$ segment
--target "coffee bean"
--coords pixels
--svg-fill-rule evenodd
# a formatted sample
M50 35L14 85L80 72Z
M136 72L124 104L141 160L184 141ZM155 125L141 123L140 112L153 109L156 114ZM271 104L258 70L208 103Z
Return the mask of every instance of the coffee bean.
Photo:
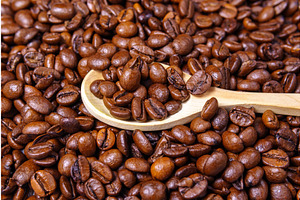
M98 133L96 138L97 146L101 149L106 150L110 149L114 146L115 142L115 135L114 131L110 128L106 129L100 129Z
M144 122L148 119L147 118L144 102L140 97L136 97L134 98L133 99L131 105L131 111L133 119L137 120L135 121L140 121Z
M75 14L75 10L72 4L68 3L57 3L52 6L50 12L51 10L51 14L56 17L63 20L71 19L74 15Z
M116 149L111 149L105 152L101 155L100 154L99 160L105 164L107 164L111 169L115 169L121 166L122 162L122 155L120 151Z
M214 176L224 170L226 166L227 162L227 157L225 153L221 151L217 150L210 155L204 155L199 158L198 159L196 165L197 165L197 169L202 173L209 176Z
M132 137L134 142L137 146L141 152L147 155L151 155L153 153L153 149L150 142L146 136L145 136L143 132L139 130L135 130L132 134Z
M269 166L276 167L286 168L289 164L289 158L287 154L282 150L278 149L273 149L267 152L262 154L262 160L264 164Z
M193 47L193 41L191 37L189 35L185 34L181 34L176 37L173 42L173 47L176 53L180 55L186 55L191 52L191 51Z
M49 114L54 108L53 106L46 98L37 96L31 96L26 99L27 104L34 110L42 114Z
M160 199L164 200L167 199L166 192L166 187L162 182L156 181L152 180L154 181L149 181L145 182L141 185L140 192L141 197L144 199ZM149 192L149 191L153 191L154 192Z
M199 198L204 196L206 195L206 191L208 184L207 180L204 177L204 176L198 173L194 173L196 174L193 174L180 180L179 185L179 191L184 198L187 199ZM188 189L185 188L187 187Z
M18 168L17 168L12 177L16 182L18 186L22 186L30 181L31 176L37 171L41 168L38 165L34 164L32 160L27 160Z
M108 68L110 64L110 60L107 58L103 56L99 53L97 53L87 58L87 66L91 68L91 69L100 70L104 70Z
M68 106L73 104L77 101L79 97L79 93L77 89L72 87L68 87L70 88L65 88L59 91L56 96L56 99L59 104L64 106Z
M24 89L24 85L21 81L17 80L14 80L7 82L3 87L2 91L4 96L9 99L16 99L23 95Z
M150 167L149 163L145 160L141 158L130 158L125 161L125 167L130 170L134 172L149 172L150 168Z
M206 73L205 72L205 71L200 70L197 72L192 76L191 76L189 80L187 81L186 86L188 90L191 94L198 95L205 93L210 87L212 82L212 79L210 75Z
M167 116L167 111L164 105L159 101L155 98L150 98L145 100L145 108L150 118L151 118L155 120L162 120L166 118Z
M263 169L265 173L265 175L268 181L272 183L280 183L285 181L283 180L287 177L287 173L284 169L277 167L263 166Z
M141 78L141 73L139 70L139 62L140 62L139 58L137 58L133 60L131 65L126 65L120 78L120 83L122 87L123 88L128 91L132 91L136 90L139 86L139 85Z
M230 120L234 123L240 126L248 126L252 124L253 124L255 118L255 114L253 110L254 109L250 109L242 108L238 106L235 107L230 110L229 114Z
M166 85L164 85L160 83L154 83L156 84L152 84L148 89L148 93L150 98L155 98L162 103L166 103L169 97L169 91Z
M251 33L250 33L249 37L256 42L262 43L266 42L270 42L274 39L274 35L272 33L261 31L255 31Z
M99 161L93 161L91 164L91 173L94 178L96 178L102 182L100 183L106 184L110 183L113 179L113 177L114 177L112 172L108 165L105 164Z
M169 116L170 115L171 115L176 113L180 111L182 107L181 103L180 101L176 101L173 100L169 101L163 105L165 106Z
M238 161L242 163L246 169L249 169L255 167L260 161L261 157L258 151L251 147L249 147L244 150L244 151L240 153L238 157Z
M77 160L74 163L71 168L71 176L75 182L85 182L90 176L90 165L88 161L85 156L79 155Z
M262 180L265 170L258 166L256 167L255 167L247 171L245 178L245 186L248 187L255 186Z
M152 177L153 177L158 180L162 181L167 179L172 173L175 167L173 162L170 158L166 157L160 157L162 158L158 158L151 166L150 172L151 172Z
M202 109L201 114L201 118L205 120L209 120L216 114L218 106L218 102L216 98L212 98L207 101L206 102Z
M81 153L85 156L90 156L94 154L96 150L96 142L93 136L89 133L84 133L80 135L78 139L78 148Z
M275 135L277 143L280 148L285 150L288 151L294 151L296 147L297 141L297 137L294 132L287 128L280 128L276 133L276 135Z
M141 45L138 44L134 45L133 45L129 53L130 53L131 57L135 58L139 57L147 63L152 63L154 60L154 55L155 55L153 50L149 47L145 45Z
M84 191L86 196L90 199L104 199L105 197L105 190L103 186L99 180L95 178L90 178L89 180L85 182L84 187Z
M56 188L56 182L54 178L50 173L43 170L39 170L32 175L30 183L31 183L33 189L39 196L44 197L52 194Z
M122 22L116 27L116 31L119 36L124 37L134 37L132 36L136 35L137 31L137 27L133 22L129 21L125 22Z
M271 184L270 189L270 194L271 198L276 199L284 198L287 199L292 199L292 196L290 190L285 185L281 183L282 184Z

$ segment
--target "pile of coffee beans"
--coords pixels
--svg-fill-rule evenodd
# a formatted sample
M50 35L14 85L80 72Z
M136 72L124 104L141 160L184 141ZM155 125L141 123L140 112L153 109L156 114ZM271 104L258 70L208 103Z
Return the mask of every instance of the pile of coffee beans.
M126 0L1 0L1 199L60 199L94 200L183 199L266 199L283 200L300 199L300 143L300 117L276 115L270 110L258 115L252 108L235 107L228 111L219 107L216 99L210 99L196 118L189 124L175 126L171 129L154 132L121 130L98 121L87 111L80 97L80 88L82 80L91 69L102 71L104 79L93 84L94 94L102 96L108 107L116 102L121 103L131 98L129 106L132 117L142 121L146 118L141 104L153 110L152 117L160 119L156 110L158 104L163 106L168 114L176 113L190 94L198 94L206 91L210 85L233 90L267 92L300 92L300 13L299 0ZM191 74L194 82L182 83L182 72ZM203 77L211 77L211 83L204 87L198 82ZM164 70L157 62L169 64L171 68ZM162 90L170 94L164 103L165 94ZM115 117L121 117L115 109Z
M26 124L16 124L8 118L2 119L2 135L7 134L6 146L2 136L1 183L1 199L89 199L93 200L100 199L118 200L143 199L147 200L156 199L164 200L171 199L202 199L206 200L237 199L241 200L254 199L283 199L287 200L300 199L300 175L299 171L300 163L300 117L275 115L271 110L267 110L261 115L255 114L253 108L247 108L239 106L233 107L229 112L219 107L217 99L213 98L206 102L200 114L188 125L178 125L169 130L150 132L120 130L97 121L92 126L83 118L78 117L74 118L68 117L62 118L61 123L50 127L49 122L37 121Z

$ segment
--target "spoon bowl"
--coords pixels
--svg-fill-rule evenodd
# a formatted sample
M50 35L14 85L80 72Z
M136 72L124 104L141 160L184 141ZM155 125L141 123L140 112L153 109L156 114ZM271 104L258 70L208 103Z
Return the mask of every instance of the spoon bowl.
M102 99L95 97L90 90L90 86L93 81L100 79L104 79L101 71L91 70L85 77L81 86L81 95L83 103L89 112L97 119L109 125L122 129L132 130L139 129L143 131L152 131L168 129L180 124L185 124L190 122L196 117L200 115L202 108L206 101L213 97L217 98L220 107L222 107L228 110L237 105L248 107L254 107L256 113L262 113L266 110L271 110L277 114L300 116L300 94L288 93L273 93L251 92L232 91L213 87L203 94L195 96L196 95L190 95L190 97L187 101L182 103L182 109L178 112L161 121L150 120L146 122L127 121L114 118L104 104ZM183 78L185 82L190 78L190 74L183 73ZM166 68L170 66L162 64Z

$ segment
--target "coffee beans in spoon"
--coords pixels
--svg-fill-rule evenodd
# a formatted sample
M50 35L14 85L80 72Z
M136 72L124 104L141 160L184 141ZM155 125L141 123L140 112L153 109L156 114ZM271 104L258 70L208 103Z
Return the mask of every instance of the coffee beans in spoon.
M183 79L181 69L177 67L170 67L166 69L161 64L156 62L149 64L141 59L141 57L136 57L127 62L118 78L113 81L97 80L91 83L90 90L96 97L101 98L105 97L105 101L104 105L109 109L111 115L116 118L126 120L133 119L137 121L144 122L148 119L159 120L163 120L169 115L177 113L181 108L181 103L189 99L189 92L192 94L202 94L210 88L212 80L211 76L203 70L197 72L188 80L187 85ZM185 98L178 98L177 94L180 95L185 94Z

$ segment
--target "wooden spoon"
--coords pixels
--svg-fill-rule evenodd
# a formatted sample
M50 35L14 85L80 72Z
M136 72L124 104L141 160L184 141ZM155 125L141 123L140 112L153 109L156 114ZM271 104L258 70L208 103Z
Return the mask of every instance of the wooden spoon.
M183 103L182 104L182 109L175 114L168 116L165 120L159 121L151 120L146 122L128 121L117 119L111 116L109 111L105 106L102 100L93 95L90 90L90 85L94 80L103 79L102 72L100 71L91 70L85 77L81 86L81 95L83 103L87 109L94 117L103 122L115 127L122 129L132 130L139 129L143 131L151 131L168 129L180 124L184 124L188 123L198 116L203 106L207 100L213 97L217 98L220 107L222 107L228 110L237 105L248 107L254 107L256 113L262 113L266 110L272 110L274 113L279 114L296 116L300 116L300 94L290 93L273 93L251 92L232 91L213 87L203 94L198 96L190 95L190 99ZM190 75L184 73L183 78L185 82L189 79ZM162 64L166 68L170 66Z

